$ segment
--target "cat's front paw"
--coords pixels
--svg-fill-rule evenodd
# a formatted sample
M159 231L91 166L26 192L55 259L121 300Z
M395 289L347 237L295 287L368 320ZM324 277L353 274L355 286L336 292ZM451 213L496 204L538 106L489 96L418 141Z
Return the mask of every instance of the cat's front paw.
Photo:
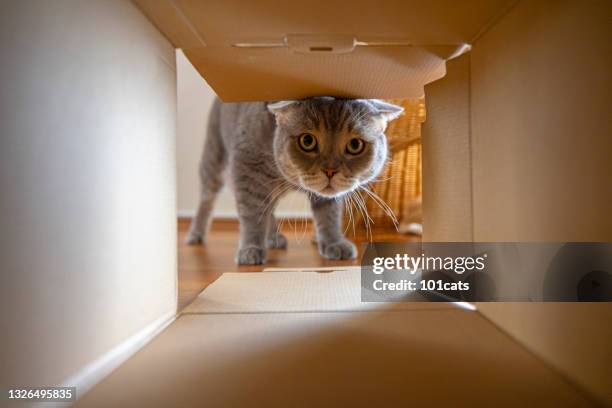
M202 244L204 241L204 237L202 233L195 231L190 229L185 240L185 243L189 245L195 245Z
M240 265L255 265L262 264L266 262L266 250L255 246L249 246L251 247L239 248L236 258L236 262Z
M269 238L268 238L266 243L268 248L273 249L286 249L288 244L288 242L286 238L283 234L279 233L275 233L273 237Z
M326 244L321 244L319 247L319 251L322 256L327 259L332 260L341 260L352 259L356 258L357 254L357 249L355 245L350 241L345 239L334 243Z

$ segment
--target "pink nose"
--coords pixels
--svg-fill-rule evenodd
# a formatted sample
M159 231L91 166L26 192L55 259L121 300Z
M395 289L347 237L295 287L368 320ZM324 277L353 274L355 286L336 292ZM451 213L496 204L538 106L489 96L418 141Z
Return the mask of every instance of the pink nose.
M325 168L321 170L327 175L327 177L331 179L333 176L333 175L337 173L337 170L333 168Z

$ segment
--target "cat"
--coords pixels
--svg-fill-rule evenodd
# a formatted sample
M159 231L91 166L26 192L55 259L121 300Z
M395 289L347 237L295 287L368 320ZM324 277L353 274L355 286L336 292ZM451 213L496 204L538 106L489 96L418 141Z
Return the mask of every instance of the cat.
M215 197L223 185L223 170L228 167L234 187L240 225L240 240L236 260L238 264L265 264L267 248L286 248L287 240L278 230L273 211L278 199L288 190L300 190L306 192L310 200L315 226L319 253L326 259L354 259L357 254L356 246L344 236L342 229L343 196L373 180L381 171L388 157L387 141L384 132L388 122L398 117L404 111L401 107L374 99L341 99L330 97L315 97L306 99L268 103L263 102L223 103L217 99L211 109L206 140L199 170L201 181L201 201L187 236L187 244L195 244L204 242Z

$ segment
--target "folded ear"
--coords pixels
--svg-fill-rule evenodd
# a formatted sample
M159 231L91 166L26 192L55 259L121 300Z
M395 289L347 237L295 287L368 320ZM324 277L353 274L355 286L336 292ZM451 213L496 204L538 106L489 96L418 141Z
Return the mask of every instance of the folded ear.
M269 103L268 103L267 107L270 112L274 114L277 124L287 120L293 108L299 105L300 101L294 100L285 100Z
M375 111L374 116L378 116L388 122L397 118L403 113L404 109L403 107L389 103L376 99L367 100L370 105Z
M296 100L283 100L281 101L280 101L268 103L267 107L270 112L274 114L275 114L294 104L296 104L300 102Z

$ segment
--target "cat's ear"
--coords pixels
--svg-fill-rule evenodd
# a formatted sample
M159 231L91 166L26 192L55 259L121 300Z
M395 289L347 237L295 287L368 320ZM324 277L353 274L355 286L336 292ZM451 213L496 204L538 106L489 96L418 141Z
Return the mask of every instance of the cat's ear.
M370 105L374 110L374 116L378 116L386 122L392 121L397 118L403 113L404 109L403 107L389 103L376 99L369 99L368 101Z
M300 101L294 100L284 100L282 101L268 103L267 107L270 112L275 115L276 122L280 124L285 121L290 117L291 113L294 109L293 108L299 105Z
M281 100L283 101L279 101L268 103L267 107L270 112L274 114L275 114L283 110L292 105L299 103L299 101L295 100Z

